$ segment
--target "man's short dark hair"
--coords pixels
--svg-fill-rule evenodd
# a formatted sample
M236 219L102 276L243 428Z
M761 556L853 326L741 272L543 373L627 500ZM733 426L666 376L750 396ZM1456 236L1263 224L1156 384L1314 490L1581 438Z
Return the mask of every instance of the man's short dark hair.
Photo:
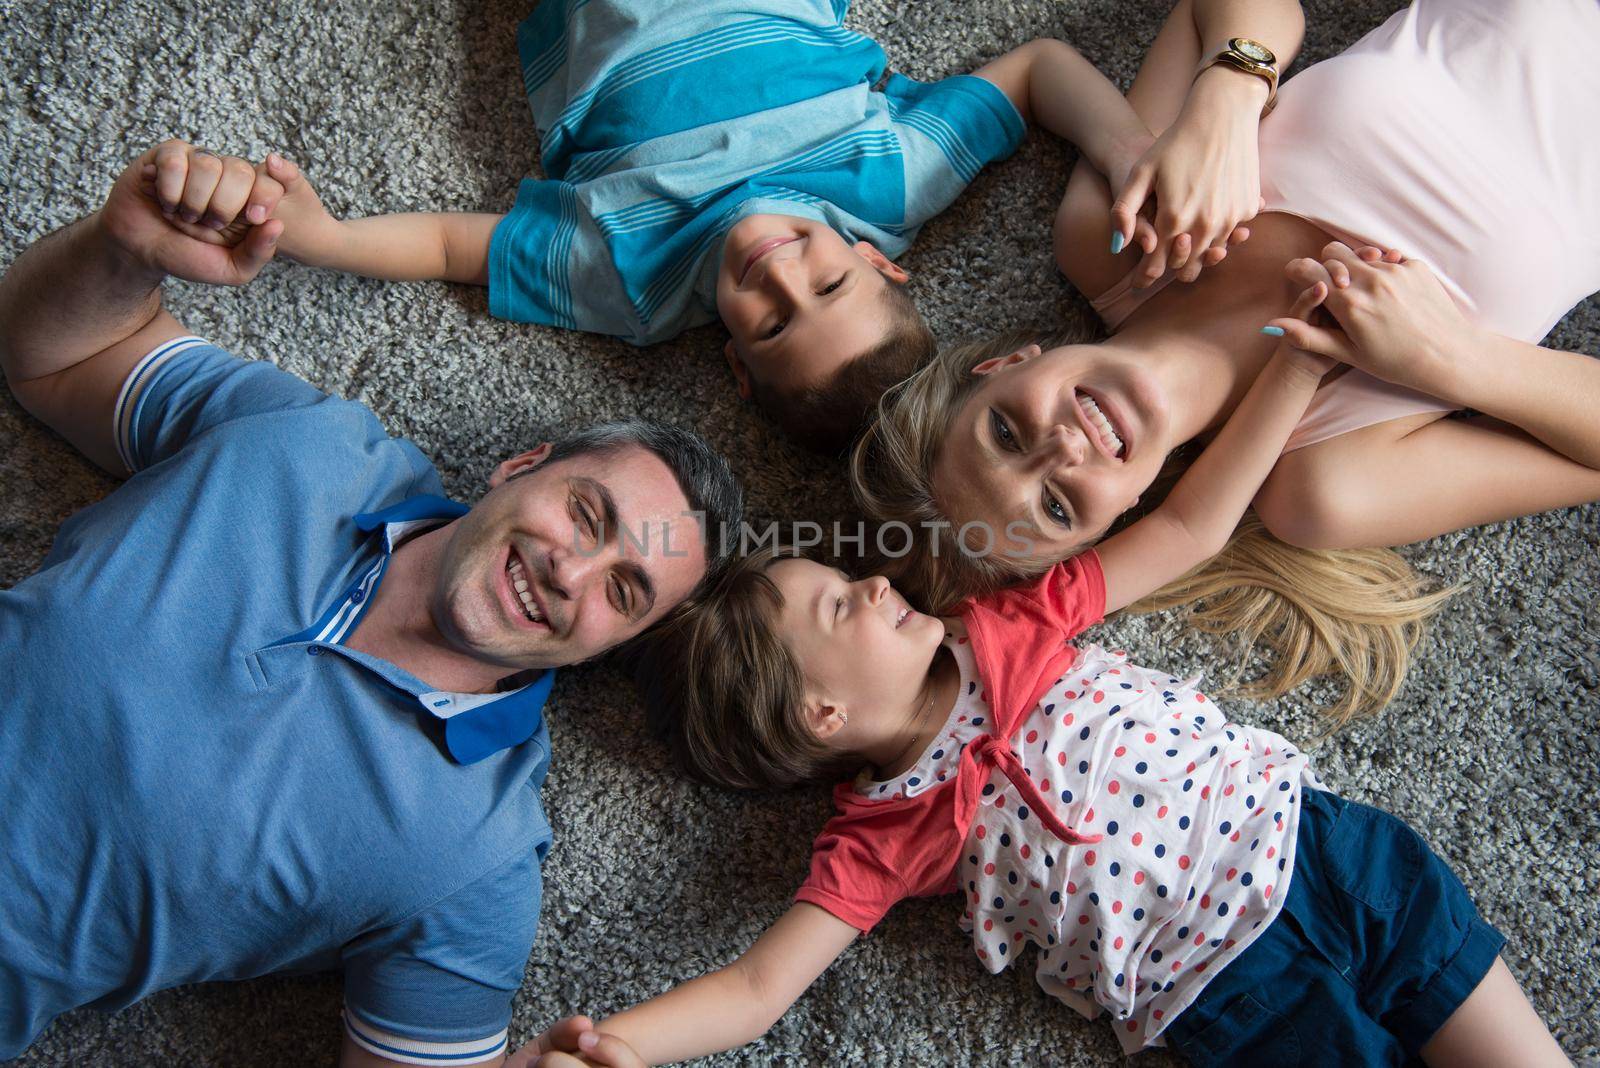
M829 455L842 454L863 426L886 390L909 376L935 355L937 342L902 285L886 284L884 294L890 326L886 334L877 344L839 367L822 382L789 394L751 377L750 386L754 402L788 436L811 451Z
M731 546L738 545L738 535L743 516L743 492L726 461L699 435L680 428L650 420L630 419L597 424L569 435L554 444L546 463L588 454L611 452L629 446L641 448L661 459L673 473L692 510L705 517L702 525L707 562L706 579L715 574L727 560Z

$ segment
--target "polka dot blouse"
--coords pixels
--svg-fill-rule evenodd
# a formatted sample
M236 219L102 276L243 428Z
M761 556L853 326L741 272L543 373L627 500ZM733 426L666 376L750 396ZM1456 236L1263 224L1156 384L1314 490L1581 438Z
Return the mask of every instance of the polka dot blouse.
M1132 665L1121 655L1090 646L1047 680L1026 679L1029 705L987 685L981 666L987 654L1041 653L1007 637L992 618L966 638L945 639L961 673L960 694L946 724L913 767L892 780L859 780L835 792L841 811L818 840L810 878L799 895L866 931L905 896L954 891L963 895L962 926L987 969L998 973L1033 944L1037 980L1043 989L1090 1017L1109 1012L1126 1051L1143 1049L1279 911L1292 867L1301 788L1316 785L1306 756L1275 733L1234 724L1189 680Z

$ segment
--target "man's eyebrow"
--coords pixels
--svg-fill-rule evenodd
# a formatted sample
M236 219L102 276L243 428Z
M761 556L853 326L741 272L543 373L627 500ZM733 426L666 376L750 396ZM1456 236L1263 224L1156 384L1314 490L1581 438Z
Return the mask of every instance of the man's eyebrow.
M617 536L620 530L616 503L608 488L602 483L594 479L582 476L574 476L571 481L599 499L601 508L601 519L604 530L610 532L613 537Z

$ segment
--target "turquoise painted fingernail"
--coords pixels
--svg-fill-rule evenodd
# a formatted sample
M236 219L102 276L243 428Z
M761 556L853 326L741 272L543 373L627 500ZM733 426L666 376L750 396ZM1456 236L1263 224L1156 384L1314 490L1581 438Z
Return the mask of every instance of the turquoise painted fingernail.
M1119 232L1114 232L1111 237L1110 249L1113 255L1118 254L1122 251L1125 246L1125 240L1123 235Z
M1282 327L1268 325L1261 328L1260 333L1270 336L1277 337L1282 337L1286 333Z

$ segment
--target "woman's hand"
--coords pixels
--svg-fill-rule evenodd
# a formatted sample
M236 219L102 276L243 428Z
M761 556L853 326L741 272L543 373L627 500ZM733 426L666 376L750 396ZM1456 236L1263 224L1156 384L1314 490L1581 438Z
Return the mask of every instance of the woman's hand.
M1133 165L1124 183L1111 176L1113 187L1119 190L1112 207L1114 254L1133 243L1146 254L1132 275L1136 289L1155 283L1168 268L1179 271L1179 280L1192 281L1204 267L1221 261L1228 246L1249 236L1241 227L1261 209L1257 132L1263 87L1259 80L1215 67L1196 82L1176 120ZM1141 211L1154 198L1153 230L1140 232Z
M1471 357L1484 348L1476 328L1468 322L1425 263L1369 246L1356 251L1337 241L1323 248L1321 259L1300 258L1285 265L1288 278L1301 285L1321 282L1330 288L1323 307L1337 322L1320 326L1293 316L1273 321L1295 346L1336 358L1386 381L1455 401Z

